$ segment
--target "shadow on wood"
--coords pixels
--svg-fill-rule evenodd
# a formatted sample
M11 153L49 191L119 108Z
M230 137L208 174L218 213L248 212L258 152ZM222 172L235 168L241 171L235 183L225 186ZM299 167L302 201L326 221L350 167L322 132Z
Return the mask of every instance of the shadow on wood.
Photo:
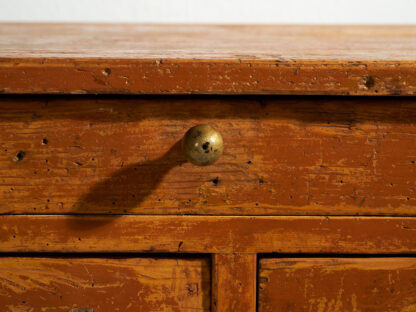
M108 209L108 213L113 216L109 218L103 219L103 223L113 220L117 216L128 213L130 209L140 205L141 202L147 198L158 185L166 174L173 168L181 165L186 162L185 158L182 151L182 143L180 139L163 156L156 159L133 164L125 167L96 185L86 194L80 198L73 206L72 213L76 215L87 214L95 214L97 210L102 211ZM72 221L68 221L70 226L74 226L79 227L77 220L72 219ZM99 226L99 224L85 224L82 228L94 227Z

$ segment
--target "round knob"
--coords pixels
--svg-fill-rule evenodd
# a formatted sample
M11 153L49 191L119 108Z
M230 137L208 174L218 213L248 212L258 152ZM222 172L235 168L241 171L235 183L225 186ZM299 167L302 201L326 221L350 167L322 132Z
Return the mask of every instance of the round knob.
M184 136L183 141L183 146L185 155L188 161L196 165L203 166L209 165L215 162L221 155L223 151L223 140L221 135L219 132L209 125L198 125L188 130Z

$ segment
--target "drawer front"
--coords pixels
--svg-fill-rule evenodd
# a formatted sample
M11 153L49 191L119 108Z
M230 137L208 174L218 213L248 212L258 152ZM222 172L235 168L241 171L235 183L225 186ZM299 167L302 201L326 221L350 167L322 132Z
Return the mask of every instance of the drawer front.
M282 259L264 259L260 260L259 287L259 312L271 312L284 311L301 312L308 311L312 312L325 311L365 311L369 312L388 311L404 311L408 312L416 310L416 258L326 258Z
M224 97L214 98L182 97L118 98L92 97L4 98L0 99L0 213L102 213L125 214L310 215L414 215L416 200L416 100L407 98L358 98L354 99L338 98ZM210 124L221 133L224 141L224 153L217 162L209 166L200 167L185 161L181 147L181 139L187 130L196 124Z
M34 312L49 311L78 311L73 309L87 309L82 311L106 312L121 311L210 311L210 270L209 259L163 259L141 258L18 258L0 258L0 306L3 311L30 311Z

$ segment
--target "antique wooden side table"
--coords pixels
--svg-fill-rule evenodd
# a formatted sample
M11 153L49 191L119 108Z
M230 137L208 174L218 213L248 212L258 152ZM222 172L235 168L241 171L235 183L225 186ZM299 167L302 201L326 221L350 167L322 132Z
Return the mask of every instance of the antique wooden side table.
M239 311L244 312L309 311L416 311L416 66L416 26L377 27L142 25L0 24L0 311L149 311Z

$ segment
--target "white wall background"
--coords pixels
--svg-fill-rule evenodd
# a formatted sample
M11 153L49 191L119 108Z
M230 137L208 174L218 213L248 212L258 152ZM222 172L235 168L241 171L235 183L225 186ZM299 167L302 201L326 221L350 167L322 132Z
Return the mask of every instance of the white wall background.
M0 21L64 21L73 22L124 22L157 23L250 23L262 24L267 23L292 24L416 24L416 0L272 0L0 0Z

